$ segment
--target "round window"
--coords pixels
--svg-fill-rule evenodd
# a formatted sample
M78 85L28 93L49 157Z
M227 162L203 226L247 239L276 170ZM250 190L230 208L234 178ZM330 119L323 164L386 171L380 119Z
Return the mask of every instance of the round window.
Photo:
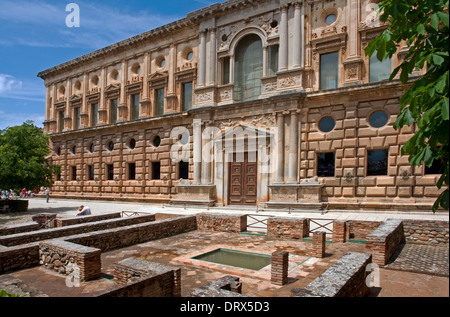
M185 132L185 133L179 135L179 140L181 144L185 145L189 143L189 133Z
M191 60L193 59L193 55L194 56L192 51L191 51L187 53L186 58L186 59L190 61Z
M382 127L387 124L388 120L388 116L386 113L386 112L379 110L381 111L376 111L370 115L369 120L370 125L373 127L378 128Z
M130 149L134 149L136 146L136 141L135 139L131 139L129 142L129 147Z
M77 150L77 146L75 144L72 148L72 153L75 154L76 154Z
M61 148L59 147L57 147L55 151L56 155L59 156L61 155Z
M161 138L159 136L155 136L153 140L153 144L155 147L159 147L161 143Z
M89 152L92 153L94 152L95 148L94 142L93 144L92 142L89 146Z
M322 118L319 123L319 127L320 131L325 132L329 132L333 130L335 126L335 121L331 116L327 116L323 118Z
M114 149L114 145L113 141L110 141L107 145L109 151L113 151Z
M335 14L330 14L328 15L327 15L325 19L325 23L328 25L330 25L335 22L337 18Z

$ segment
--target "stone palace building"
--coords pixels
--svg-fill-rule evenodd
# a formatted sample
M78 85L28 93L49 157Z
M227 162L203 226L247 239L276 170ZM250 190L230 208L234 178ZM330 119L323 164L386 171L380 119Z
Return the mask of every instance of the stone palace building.
M305 208L387 209L402 210L430 209L439 192L435 186L439 177L433 168L411 167L407 157L401 155L401 146L413 135L414 126L396 130L392 128L399 111L399 99L406 88L398 80L386 81L391 72L405 57L405 47L399 47L398 53L384 62L365 56L364 49L371 40L386 28L377 21L376 0L230 0L190 13L184 18L41 72L38 76L45 80L46 92L46 117L44 128L52 140L51 162L63 168L52 189L52 196L154 202L178 204L229 205L251 205L267 208Z

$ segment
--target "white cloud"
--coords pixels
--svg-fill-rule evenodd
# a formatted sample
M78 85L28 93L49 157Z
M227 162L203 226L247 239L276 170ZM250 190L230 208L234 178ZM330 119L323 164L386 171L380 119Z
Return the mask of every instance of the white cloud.
M66 26L65 19L70 12L64 11L68 2L49 3L45 1L25 0L1 0L0 5L0 23L14 31L14 37L6 32L2 34L1 42L12 45L16 44L37 47L84 47L90 49L98 49L171 22L180 17L166 16L147 11L135 11L130 7L129 12L124 8L118 8L93 2L81 1L76 1L80 9L80 28L70 28ZM18 30L21 34L17 36Z
M16 80L13 76L5 74L0 74L0 96L9 94L11 92L21 89L23 84L20 80Z

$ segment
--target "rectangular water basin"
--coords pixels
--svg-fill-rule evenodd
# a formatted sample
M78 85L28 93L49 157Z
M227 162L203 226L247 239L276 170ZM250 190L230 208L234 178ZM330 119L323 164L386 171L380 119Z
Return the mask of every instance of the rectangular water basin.
M269 255L240 251L222 248L219 248L211 251L191 258L193 259L220 264L237 267L253 270L259 270L271 264L271 256Z

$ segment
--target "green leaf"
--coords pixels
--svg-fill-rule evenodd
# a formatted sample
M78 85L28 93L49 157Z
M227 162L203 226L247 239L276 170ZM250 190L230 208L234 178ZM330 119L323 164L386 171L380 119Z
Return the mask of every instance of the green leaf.
M437 31L438 31L439 26L439 22L440 20L438 15L436 14L438 13L433 13L431 17L430 23L431 27Z
M443 22L445 26L449 27L449 14L447 13L441 12L437 12L437 14L442 22Z
M436 54L433 54L432 56L433 64L439 66L445 61L442 57Z
M441 103L441 111L442 119L445 120L449 120L449 99L445 97Z

